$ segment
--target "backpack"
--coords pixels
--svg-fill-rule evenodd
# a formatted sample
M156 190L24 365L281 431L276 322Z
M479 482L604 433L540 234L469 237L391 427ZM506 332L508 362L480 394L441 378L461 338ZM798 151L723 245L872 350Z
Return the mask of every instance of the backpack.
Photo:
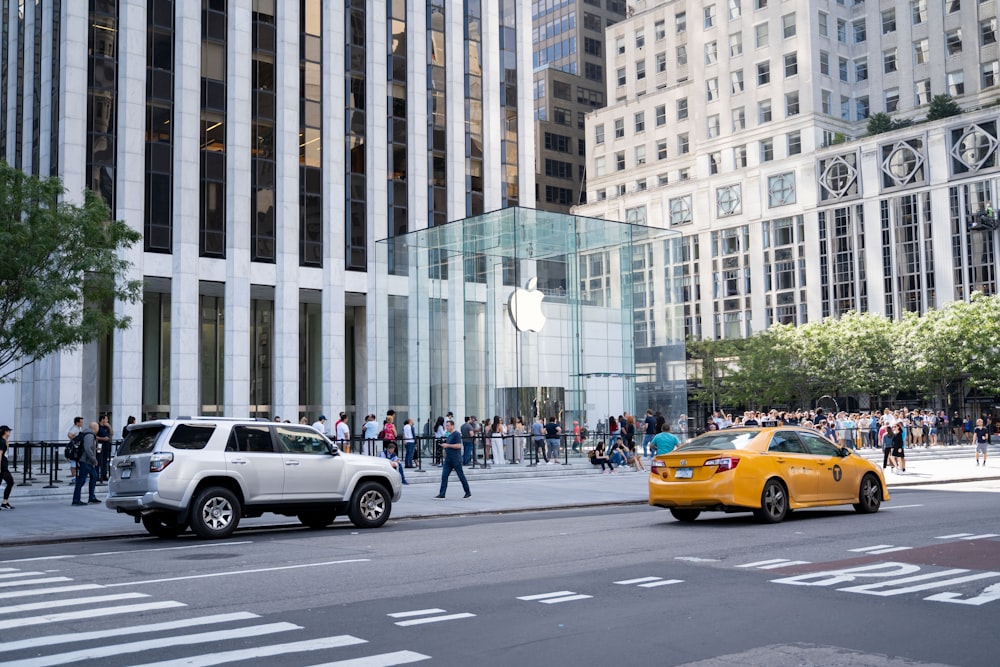
M84 436L84 432L81 432L74 437L66 446L64 452L65 458L70 461L76 462L82 458L84 449L83 442Z
M384 428L378 432L377 437L378 440L384 440L385 438L386 433Z

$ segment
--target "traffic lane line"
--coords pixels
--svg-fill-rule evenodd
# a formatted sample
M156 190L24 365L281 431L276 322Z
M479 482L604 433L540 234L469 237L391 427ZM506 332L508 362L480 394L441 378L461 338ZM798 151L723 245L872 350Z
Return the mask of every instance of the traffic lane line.
M994 540L965 541L917 547L906 551L897 551L892 554L892 560L918 565L931 565L945 567L956 567L971 570L990 571L995 570L1000 560L1000 541ZM824 562L790 566L782 569L782 575L792 575L829 570L834 564L837 569L885 561L884 557L875 554L843 559L836 559Z

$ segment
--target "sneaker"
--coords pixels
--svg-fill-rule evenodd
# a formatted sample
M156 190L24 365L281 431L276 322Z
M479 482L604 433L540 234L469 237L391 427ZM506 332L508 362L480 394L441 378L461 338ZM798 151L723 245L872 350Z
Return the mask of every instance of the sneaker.
M465 498L470 498L472 494L471 493L467 493L462 497Z
M444 499L445 497L445 495L438 495L433 498L437 499Z
M15 507L6 502L1 505L0 504L0 509L5 510L13 510L16 508Z
M94 499L89 499L88 502L90 504L100 504L102 501L96 498L92 498Z
M71 504L74 506L85 506L88 504L80 501L75 501Z

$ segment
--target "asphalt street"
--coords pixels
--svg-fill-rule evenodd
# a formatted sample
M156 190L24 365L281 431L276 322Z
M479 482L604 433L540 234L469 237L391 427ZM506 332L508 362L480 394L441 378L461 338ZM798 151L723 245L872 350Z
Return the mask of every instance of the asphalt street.
M994 628L1000 606L1000 522L995 518L1000 481L988 480L897 489L876 515L857 515L849 508L797 511L785 523L764 527L745 515L710 514L692 524L676 523L667 512L634 503L530 512L463 513L390 522L380 530L359 531L344 523L323 531L253 528L223 542L125 537L63 543L10 545L0 549L0 664L32 666L69 663L103 665L389 665L419 662L444 665L769 665L995 666L1000 640Z

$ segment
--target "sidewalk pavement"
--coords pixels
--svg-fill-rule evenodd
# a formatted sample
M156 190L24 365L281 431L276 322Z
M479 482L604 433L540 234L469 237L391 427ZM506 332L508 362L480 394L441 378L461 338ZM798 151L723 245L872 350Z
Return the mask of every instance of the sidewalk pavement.
M440 479L440 468L430 468L425 472L407 471L409 485L404 487L401 500L393 506L392 519L418 518L636 504L646 504L648 498L647 473L626 471L612 475L604 474L578 459L568 466L504 466L466 470L473 497L463 500L461 486L454 475L450 478L447 499L434 499ZM148 537L146 531L129 517L112 511L101 505L71 507L71 487L63 483L58 489L42 489L41 485L15 488L10 501L17 509L0 512L0 546L53 543L84 539L120 537ZM948 447L908 452L906 474L885 473L889 493L901 487L1000 479L1000 457L991 460L989 466L976 466L973 447ZM240 521L241 528L287 525L298 525L296 518L267 514L262 517ZM868 450L860 453L867 458L881 464L881 453ZM98 496L103 498L106 487L98 486Z

